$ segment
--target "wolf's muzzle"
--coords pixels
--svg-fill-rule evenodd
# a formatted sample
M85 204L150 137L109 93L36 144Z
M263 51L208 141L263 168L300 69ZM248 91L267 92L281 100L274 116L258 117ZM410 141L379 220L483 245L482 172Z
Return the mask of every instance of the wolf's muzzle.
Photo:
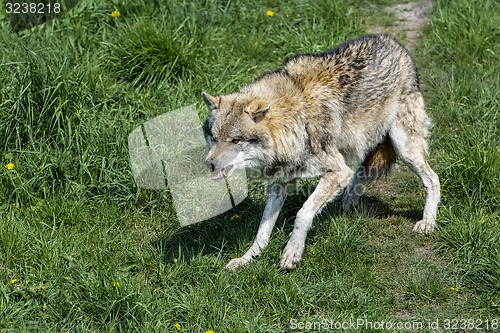
M217 161L212 159L206 159L205 162L206 166L210 169L211 173L211 179L214 180L220 180L228 178L232 173L234 170L235 166L232 164L227 165L223 167L217 166Z

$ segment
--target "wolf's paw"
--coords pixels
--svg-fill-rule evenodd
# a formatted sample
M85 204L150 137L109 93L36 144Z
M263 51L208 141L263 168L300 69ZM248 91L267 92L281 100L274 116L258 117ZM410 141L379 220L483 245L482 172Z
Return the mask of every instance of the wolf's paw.
M242 258L234 258L236 259L232 259L225 267L226 269L234 271L239 268L241 267L248 266L250 260L249 260Z
M356 184L356 181L355 184L351 183L346 189L342 198L341 208L346 211L351 211L354 207L358 205L359 199L360 197L363 193L363 185L361 184Z
M352 211L355 205L356 206L358 202L359 196L357 196L353 193L350 193L346 191L343 196L341 206L344 211Z
M280 265L281 269L286 270L293 270L301 259L304 248L304 245L299 242L291 242L289 241L284 250L281 258Z
M431 221L421 220L417 222L413 229L413 232L422 233L422 234L427 233L434 231L436 224L434 221Z
M341 206L344 211L351 211L353 207L352 202L351 204L352 198L350 195L346 194L343 195Z

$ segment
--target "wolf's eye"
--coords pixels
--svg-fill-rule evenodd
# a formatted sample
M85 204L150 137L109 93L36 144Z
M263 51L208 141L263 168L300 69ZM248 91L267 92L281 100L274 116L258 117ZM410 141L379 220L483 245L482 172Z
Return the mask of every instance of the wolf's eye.
M233 144L238 144L241 140L242 139L236 138L231 141Z

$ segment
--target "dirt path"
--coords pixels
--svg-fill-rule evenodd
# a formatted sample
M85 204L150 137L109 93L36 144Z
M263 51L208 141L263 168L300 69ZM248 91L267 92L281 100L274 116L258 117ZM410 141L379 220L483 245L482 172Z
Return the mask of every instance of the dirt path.
M424 236L411 233L412 224L421 217L424 200L424 195L421 183L417 176L399 160L388 176L366 187L365 202L372 204L371 208L381 217L376 223L382 224L373 229L372 244L380 246L380 253L394 253L385 260L381 256L378 271L382 283L388 286L388 297L393 297L396 301L392 310L396 316L404 320L421 316L421 311L411 310L404 305L406 301L401 297L406 294L409 283L425 284L428 277L440 277L443 285L453 285L452 275L449 263L445 263L439 254L438 240L432 235ZM418 1L394 5L387 8L387 12L394 14L397 18L393 25L388 27L374 27L373 32L385 32L398 38L414 54L423 29L427 26L432 11L433 1ZM444 308L449 308L451 314L454 310L453 302L460 304L464 299L457 294L452 297L454 301L440 305ZM425 309L425 301L420 305ZM386 219L392 223L384 224ZM403 221L398 225L396 221Z
M420 36L420 31L423 30L428 23L433 4L431 1L417 1L408 3L394 5L387 8L387 11L394 14L397 18L393 26L385 29L378 27L376 31L384 31L393 35L400 37L408 48L411 50L415 49L417 43ZM401 37L402 34L404 38Z

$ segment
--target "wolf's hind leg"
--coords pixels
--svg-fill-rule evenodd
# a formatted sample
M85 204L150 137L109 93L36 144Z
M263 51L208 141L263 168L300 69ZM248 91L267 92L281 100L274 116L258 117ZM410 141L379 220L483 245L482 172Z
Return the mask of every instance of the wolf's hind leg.
M415 94L407 98L408 112L401 115L391 130L390 135L393 145L399 157L418 175L422 182L425 190L425 204L423 214L423 219L417 222L413 229L414 232L426 233L434 230L436 225L435 219L436 219L438 205L440 198L440 184L438 176L431 168L428 163L426 158L427 146L425 138L429 121L424 111L423 100L420 94Z
M440 184L438 176L430 167L426 159L425 152L425 141L422 137L417 139L413 138L407 141L398 152L402 160L418 175L422 182L425 190L425 204L423 214L423 219L417 222L413 229L414 232L426 233L434 230L436 225L435 221L437 213L437 209L440 198Z
M336 172L330 172L321 177L317 186L314 191L304 204L297 214L293 230L289 240L283 251L280 263L281 268L287 270L294 269L299 261L301 260L305 245L306 236L311 227L315 215L346 186L352 174L352 170L344 163L340 170Z

